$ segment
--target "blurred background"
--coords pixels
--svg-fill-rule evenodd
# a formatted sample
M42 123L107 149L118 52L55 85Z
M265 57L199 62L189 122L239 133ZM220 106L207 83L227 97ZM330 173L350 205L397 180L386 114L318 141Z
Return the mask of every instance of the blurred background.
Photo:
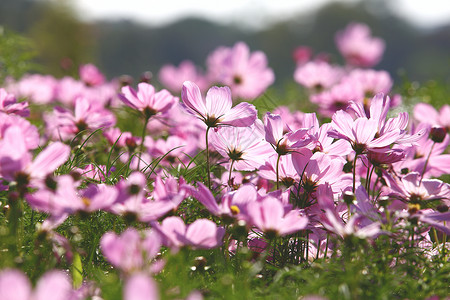
M125 1L87 0L0 0L0 37L11 31L27 37L34 52L39 66L38 71L58 76L77 74L79 64L94 63L110 78L126 74L137 78L146 70L156 75L162 65L170 63L177 65L183 60L188 59L200 66L204 66L207 55L219 46L232 46L238 41L245 41L252 51L263 50L268 57L269 65L276 72L276 86L292 80L295 68L292 53L297 46L304 45L311 47L316 53L325 52L330 54L332 62L342 63L334 42L334 34L353 21L366 23L371 27L373 36L385 39L386 49L382 61L375 68L389 71L395 80L402 77L421 82L432 78L450 82L450 2L439 0L412 0L335 1L329 0L307 1L282 0L278 1L263 0L196 1L159 1L131 0Z

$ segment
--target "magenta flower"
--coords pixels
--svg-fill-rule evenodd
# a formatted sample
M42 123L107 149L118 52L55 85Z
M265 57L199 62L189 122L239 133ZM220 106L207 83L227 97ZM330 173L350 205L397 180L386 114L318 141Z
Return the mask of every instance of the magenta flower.
M240 98L249 100L254 99L263 93L274 81L274 74L272 69L268 68L267 58L263 52L259 51L251 53L247 45L242 42L238 42L231 48L221 47L214 51L207 59L208 69L211 80L230 87L234 98Z
M198 219L191 224L186 226L182 219L174 216L175 217L168 217L163 220L161 224L152 221L153 228L159 232L163 238L163 244L175 250L184 246L192 247L194 249L210 249L218 247L222 244L222 240L225 233L225 229L221 227L217 227L215 223L206 219Z
M199 87L193 82L188 81L183 84L182 93L182 99L187 111L201 120L209 127L217 127L223 125L228 125L240 127L244 127L252 125L256 118L256 110L253 105L243 102L232 108L231 90L227 87L213 87L209 89L205 99L202 98Z
M282 236L294 233L300 230L305 229L308 224L308 217L304 216L297 210L292 210L285 214L285 207L278 199L269 196L261 201L257 201L249 203L248 208L248 214L252 223L261 230L270 236Z
M367 25L359 23L351 23L346 27L344 31L339 31L336 35L335 42L336 40L337 47L348 63L355 66L367 67L371 67L377 64L381 59L384 51L385 45L384 41L379 38L372 37L370 29Z
M167 111L177 102L178 102L178 98L171 95L167 90L162 90L156 93L153 86L149 84L145 83L139 83L137 92L131 86L126 86L122 88L118 96L126 105L132 108L140 111L144 116L147 119L155 115L163 113Z

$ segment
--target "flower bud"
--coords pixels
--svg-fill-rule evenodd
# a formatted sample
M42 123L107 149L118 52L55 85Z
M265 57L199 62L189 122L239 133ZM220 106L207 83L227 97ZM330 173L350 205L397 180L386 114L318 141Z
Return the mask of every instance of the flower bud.
M442 143L447 133L444 127L432 127L430 131L429 136L432 141L436 143Z

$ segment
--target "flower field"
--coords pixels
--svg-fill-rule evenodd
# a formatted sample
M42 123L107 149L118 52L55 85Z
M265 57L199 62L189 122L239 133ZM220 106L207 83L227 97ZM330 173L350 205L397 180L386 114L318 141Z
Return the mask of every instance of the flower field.
M250 48L245 42L217 48L205 58L206 71L187 60L177 66L165 65L154 79L146 74L138 80L125 76L109 80L92 64L80 65L78 77L56 78L50 75L27 74L19 78L7 77L0 89L0 300L95 299L447 299L450 283L450 187L448 177L450 173L450 105L435 107L429 103L437 94L443 104L449 99L445 86L420 86L395 83L387 71L373 69L381 60L386 46L365 24L353 23L336 33L335 42L345 64L338 64L326 53L315 54L308 46L299 46L292 55L296 66L292 84L282 92L274 90L275 75L264 53Z

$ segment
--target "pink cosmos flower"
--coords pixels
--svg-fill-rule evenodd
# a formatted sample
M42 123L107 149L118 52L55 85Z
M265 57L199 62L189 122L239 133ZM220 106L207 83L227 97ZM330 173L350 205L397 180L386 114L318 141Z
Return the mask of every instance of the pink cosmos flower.
M147 180L144 174L137 172L133 172L127 179L119 182L117 186L119 193L118 200L109 210L116 214L123 215L126 219L139 220L143 222L150 222L158 219L177 208L186 195L184 190L179 187L185 183L183 179L178 180L170 176L164 180L158 175L155 180L153 192L149 198L146 193L147 189Z
M221 155L229 160L233 169L250 171L258 168L265 163L266 158L274 153L269 143L266 142L264 138L264 128L262 122L257 119L253 125L249 127L221 127L211 132L210 137L211 144ZM231 167L229 163L227 167Z
M151 85L147 83L139 83L137 92L131 86L126 86L122 88L118 96L126 105L132 108L140 111L144 116L147 119L155 115L163 113L170 109L177 101L178 103L178 98L173 96L166 90L162 90L158 92L155 92L155 88Z
M450 105L443 105L439 111L439 112L432 106L430 104L422 103L417 103L414 108L414 118L421 122L426 123L433 126L437 125L446 128L448 134L450 131Z
M152 230L148 230L142 233L142 234L135 229L130 227L121 234L119 235L113 232L108 232L103 235L100 241L100 247L103 254L108 261L115 267L128 274L138 271L150 271L152 266L152 262L155 258L161 247L161 240L156 232Z
M299 181L300 177L294 166L292 163L291 153L280 157L279 164L279 179L281 183L282 183L287 187L291 187L294 183ZM273 181L277 181L276 173L277 155L272 155L266 160L265 165L261 166L258 171L258 175L266 179Z
M412 172L398 179L391 176L386 176L387 182L392 190L391 195L405 202L409 203L418 204L422 206L427 207L431 201L444 199L448 203L450 200L450 185L437 179L421 179L420 173Z
M303 149L292 154L292 162L296 170L301 177L302 185L305 190L310 192L315 190L317 186L326 183L330 185L334 193L339 193L349 184L351 179L349 178L342 177L343 171L344 161L330 156L320 152L313 153L308 149Z
M362 101L364 98L364 91L359 85L355 85L347 81L342 81L337 84L333 86L329 89L317 94L310 95L310 101L319 105L319 113L325 116L330 117L337 111L342 109L346 109L350 101Z
M81 97L76 99L75 104L74 113L60 107L55 107L54 110L53 115L48 115L46 119L47 127L48 132L55 138L60 139L60 138L67 139L71 138L78 133L84 130L94 130L114 126L116 119L114 115L109 111L93 103L86 98Z
M64 175L56 178L53 186L46 189L42 188L26 197L28 203L35 209L51 213L52 215L59 216L63 214L74 214L78 212L85 212L90 213L101 209L106 210L110 208L116 201L118 195L117 188L103 184L91 184L85 189L81 190L77 190L78 183L74 181L70 175Z
M89 86L98 86L102 85L105 81L105 77L104 76L98 69L95 65L91 64L80 65L79 71L80 79L84 82Z
M393 84L393 81L391 77L388 72L382 70L364 69L354 69L346 76L342 79L344 82L348 82L354 86L361 88L365 96L365 99L369 100L377 94L379 93L388 94L390 91ZM361 99L348 99L351 100L363 100ZM366 107L370 107L370 103L368 103Z
M336 40L337 47L348 63L355 66L367 67L371 67L377 64L381 59L384 51L385 45L384 41L379 38L372 37L370 29L367 25L359 23L350 23L343 31L339 31L336 35L335 42Z
M192 157L197 148L195 139L189 138L185 138L173 135L172 135L164 139L159 139L155 141L150 137L146 137L144 144L146 148L148 153L154 158L163 158L160 162L160 164L165 166L176 165L182 163L187 163L191 160L190 155Z
M26 147L24 133L19 127L13 126L8 128L3 139L0 143L0 175L7 180L15 180L19 185L26 186L33 180L39 180L44 178L65 162L68 158L70 154L70 147L59 142L52 143L36 156L34 160Z
M342 70L325 62L315 62L313 61L297 67L294 74L294 78L296 82L315 92L321 91L329 88L339 81L342 75Z
M284 130L285 125L283 121L279 115L275 115L268 112L265 116L264 119L265 137L266 141L270 143L276 152L280 155L285 155L307 145L311 141L308 134L307 135L308 129L303 128L292 132L288 127L288 132L284 133L283 128Z
M13 114L24 117L28 117L30 113L28 106L28 102L23 102L17 103L17 100L13 94L8 93L5 89L1 88L0 89L0 111L2 111L8 114Z
M25 146L28 150L32 150L38 147L40 142L40 138L39 133L37 127L33 125L27 120L19 116L15 115L10 115L0 112L0 142L5 136L7 129L12 126L17 127L21 130L23 134L21 135L24 138Z
M199 87L202 92L205 91L209 84L206 78L194 64L194 63L188 60L185 60L180 63L178 67L171 65L164 65L160 70L158 76L160 82L171 91L176 93L180 93L184 82L189 81L195 82Z
M72 288L71 282L66 274L60 271L55 270L49 271L40 278L34 290L25 274L18 270L12 269L7 269L0 272L0 299L5 300L46 300L50 299L55 300L82 299L78 297L73 297L76 295Z
M424 131L419 132L413 136L408 135L406 129L408 122L408 113L401 113L395 118L386 119L389 108L390 99L382 94L377 94L372 100L370 108L370 117L367 117L364 109L361 103L352 102L350 108L356 114L356 120L347 112L341 110L335 113L332 118L332 129L328 132L330 137L342 139L349 141L354 151L358 154L367 153L367 150L378 151L382 152L386 150L386 147L394 143L409 143L416 142L424 133Z
M276 198L268 196L261 201L255 201L248 204L248 213L251 223L270 236L282 236L293 233L306 228L308 224L308 217L304 216L297 210L292 210L286 213L284 205Z
M355 213L346 223L334 213L331 210L327 209L324 215L321 216L322 224L325 229L336 234L342 238L352 235L359 238L363 239L368 238L374 238L382 233L381 228L381 224L378 222L373 222L368 225L361 223L361 220L368 220L364 217L362 217Z
M28 98L29 101L35 103L44 104L49 103L55 100L56 98L58 87L58 81L53 76L47 75L34 74L32 75L26 75L17 82L8 84L7 89L18 97L21 98Z
M188 226L187 227L181 218L173 216L174 217L168 217L163 220L161 224L154 222L151 223L154 229L160 233L163 239L163 244L175 250L184 246L192 247L194 249L210 249L218 247L222 244L222 240L225 233L225 229L221 227L217 227L215 223L206 219L198 219Z
M450 154L444 154L450 142L450 137L447 133L441 143L435 143L429 136L425 135L413 145L406 147L404 146L399 148L405 153L406 158L402 161L399 162L394 165L396 169L400 172L404 169L422 174L424 178L427 177L438 177L444 174L450 173ZM428 129L429 125L421 122L417 127L413 128L412 132L418 132L424 129Z
M274 81L274 73L267 65L267 58L263 52L259 51L251 53L247 45L242 42L238 42L231 48L222 47L217 49L208 57L207 62L209 74L212 81L231 87L234 98L240 98L250 100L254 99L263 93Z
M203 99L199 88L194 82L187 81L183 84L182 93L182 99L187 111L201 120L209 127L217 127L223 125L229 125L239 127L244 127L252 125L256 118L256 110L253 105L244 102L240 103L233 108L232 107L231 90L227 87L213 87L208 90L205 100Z

